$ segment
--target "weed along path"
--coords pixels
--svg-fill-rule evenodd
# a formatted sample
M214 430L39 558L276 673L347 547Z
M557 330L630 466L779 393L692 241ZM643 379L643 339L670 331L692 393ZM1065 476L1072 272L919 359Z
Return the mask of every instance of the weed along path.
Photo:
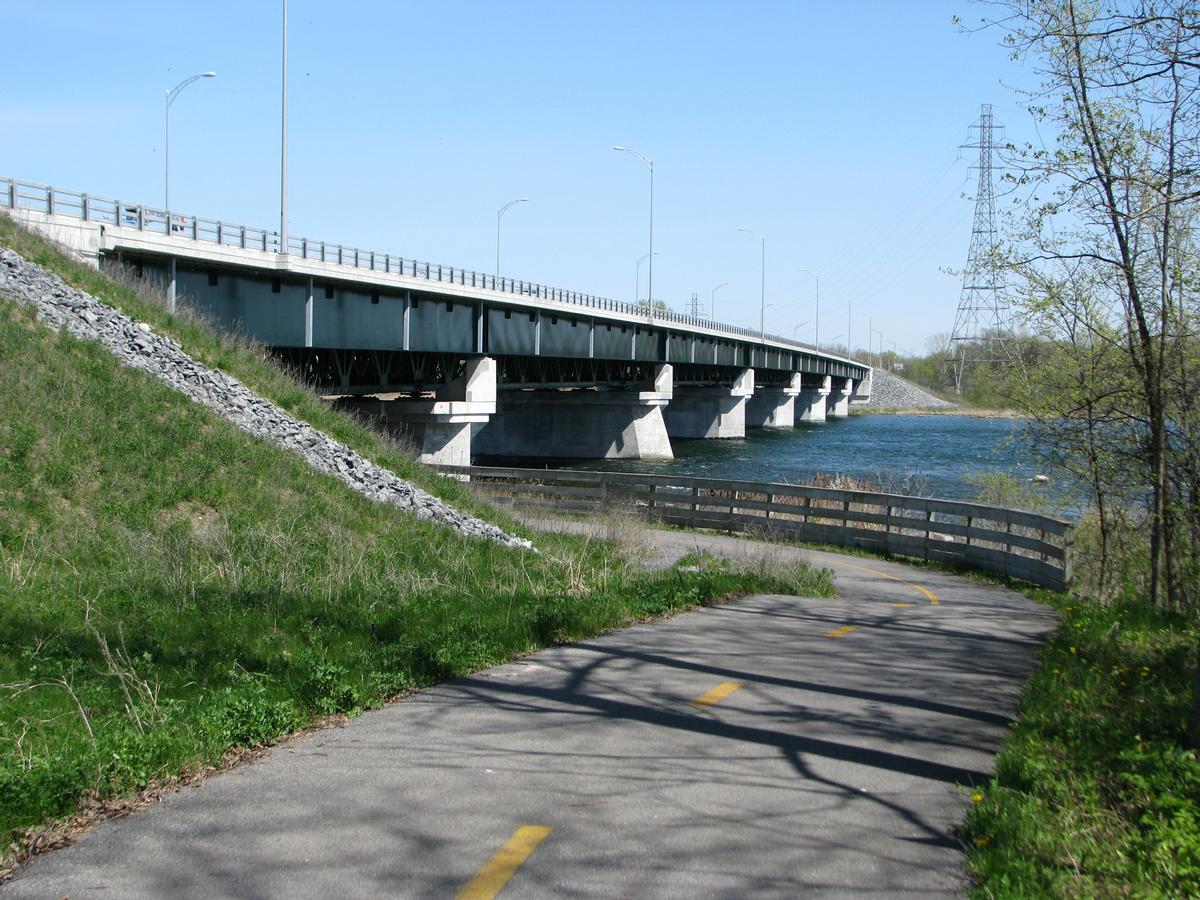
M947 574L874 560L770 547L724 537L653 531L653 554L663 562L699 548L718 554L802 554L836 573L839 596L831 600L758 595L550 650L415 694L385 709L277 746L267 758L170 795L146 811L101 825L68 848L33 860L0 894L13 897L312 896L612 897L954 895L965 891L954 830L970 801L970 787L986 780L1040 643L1055 626L1053 613L1012 591Z

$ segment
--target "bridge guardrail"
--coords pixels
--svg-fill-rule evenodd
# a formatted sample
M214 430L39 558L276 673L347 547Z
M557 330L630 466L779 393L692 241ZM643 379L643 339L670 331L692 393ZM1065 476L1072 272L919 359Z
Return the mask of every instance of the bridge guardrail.
M27 209L215 244L279 253L279 232L141 205L9 178L0 178L0 208ZM521 280L322 241L288 235L287 253L301 258L446 283L462 285L632 315L647 315L646 306ZM740 338L763 339L799 350L821 353L815 346L777 335L666 310L653 310L649 316L652 322L707 328ZM847 359L853 366L863 364Z
M519 468L435 466L442 473L469 477L475 490L492 500L573 513L625 508L669 524L736 532L751 532L943 562L957 563L1060 591L1068 589L1072 580L1073 526L1066 521L1034 513L966 502L810 486L631 473Z

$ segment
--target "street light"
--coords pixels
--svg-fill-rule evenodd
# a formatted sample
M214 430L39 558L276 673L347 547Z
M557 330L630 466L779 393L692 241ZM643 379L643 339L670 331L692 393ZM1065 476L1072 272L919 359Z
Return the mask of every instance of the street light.
M287 177L288 121L288 0L282 0L282 25L281 30L282 42L281 65L281 134L280 157L280 217L279 252L286 255L288 247L287 224Z
M640 265L648 259L651 261L651 269L652 271L653 256L658 255L658 251L653 251L643 255L637 260L635 275L635 305L640 302ZM652 303L652 296L648 298L648 309Z
M500 241L501 219L504 213L513 206L520 203L528 202L528 198L523 197L509 202L500 208L497 213L496 244L496 258L495 277L499 279L500 267Z
M797 333L800 328L808 324L808 320L807 320L794 326L793 331L793 341L796 342L797 340Z
M165 93L164 120L164 211L169 211L170 207L169 200L169 116L170 108L177 96L191 83L202 78L211 78L216 76L215 71L207 71L186 78Z
M648 276L648 293L652 301L653 295L653 238L654 230L653 225L654 203L654 160L639 152L623 146L615 145L613 150L630 153L635 156L645 164L649 171L650 206L649 219L649 250L648 254L650 261Z
M765 340L765 236L743 227L738 227L737 230L747 233L760 240L761 250L760 296L760 331L762 339Z
M730 285L726 281L713 287L710 292L710 320L715 321L715 295L717 291L724 287Z
M816 281L816 291L815 310L813 322L814 326L814 345L819 348L819 275L814 271L799 267L798 271L813 274Z

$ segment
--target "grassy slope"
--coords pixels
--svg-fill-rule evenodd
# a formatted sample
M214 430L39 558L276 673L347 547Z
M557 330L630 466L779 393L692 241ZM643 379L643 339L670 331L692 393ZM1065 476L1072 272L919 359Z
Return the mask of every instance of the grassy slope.
M150 323L158 333L171 336L196 360L226 372L293 415L308 422L349 447L466 512L482 511L489 520L512 530L519 530L515 523L475 499L460 483L445 479L391 447L374 432L332 408L285 373L267 356L264 349L216 332L191 316L170 314L161 302L115 281L62 253L51 243L0 213L0 243L62 277L65 282L88 292L138 320Z
M0 835L72 812L83 797L125 795L158 778L216 761L227 748L264 742L328 713L371 706L400 691L475 669L558 640L581 636L744 590L831 593L830 579L803 568L764 577L715 567L650 575L628 567L613 546L564 536L535 535L543 557L470 539L355 494L283 451L251 437L140 372L123 367L100 346L56 334L36 323L28 309L0 299L0 686ZM75 282L178 337L191 353L225 369L340 439L462 506L488 513L485 506L411 461L387 452L373 435L325 408L247 348L229 344L66 262L0 218L0 239L63 272Z
M976 897L1200 897L1200 764L1186 741L1194 651L1200 636L1196 617L1163 613L1143 604L1110 608L1046 593L1038 598L1060 608L1063 627L1041 653L1042 667L1034 673L1022 701L1021 716L997 761L997 775L989 789L975 794L966 827L969 871L978 879Z

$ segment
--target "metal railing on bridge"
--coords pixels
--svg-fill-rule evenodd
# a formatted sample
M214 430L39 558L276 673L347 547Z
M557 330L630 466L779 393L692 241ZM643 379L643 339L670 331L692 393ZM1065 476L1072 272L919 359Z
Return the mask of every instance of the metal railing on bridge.
M565 289L374 251L289 235L285 252L303 259L500 292L600 310L647 317L653 322L705 328L744 339L765 340L807 352L821 352L815 346L748 328ZM280 240L276 231L190 215L9 178L0 178L0 207L29 210L226 246L280 253Z
M490 500L546 509L552 514L610 511L623 515L636 514L672 525L768 535L801 541L864 549L932 561L956 563L1061 591L1069 588L1072 579L1073 525L1045 515L973 503L844 489L632 473L493 467L435 466L439 471L456 476L468 476L474 489Z

